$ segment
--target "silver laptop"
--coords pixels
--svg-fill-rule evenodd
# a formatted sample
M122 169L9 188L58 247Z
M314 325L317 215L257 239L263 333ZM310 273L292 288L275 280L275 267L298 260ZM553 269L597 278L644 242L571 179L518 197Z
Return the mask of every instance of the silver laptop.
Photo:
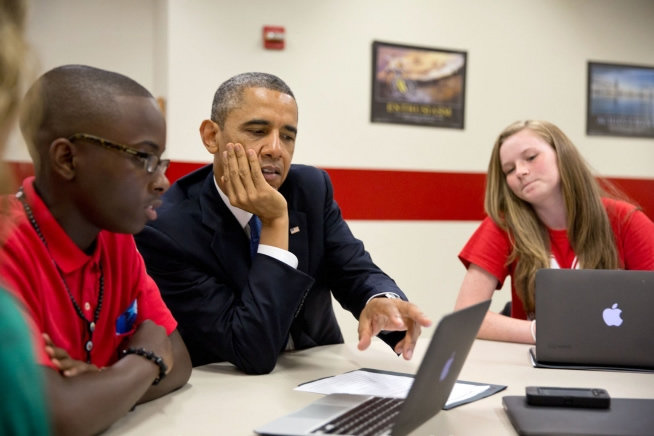
M362 395L330 394L312 403L307 407L255 429L256 433L262 435L284 435L288 436L320 434L373 435L406 435L439 412L446 403L490 304L489 300L450 314L442 318L435 330L406 399L374 397ZM363 421L359 416L368 414L369 419Z
M537 366L580 369L612 369L646 371L654 371L654 271L599 270L542 269L537 272L535 280L536 317L536 346L533 355Z

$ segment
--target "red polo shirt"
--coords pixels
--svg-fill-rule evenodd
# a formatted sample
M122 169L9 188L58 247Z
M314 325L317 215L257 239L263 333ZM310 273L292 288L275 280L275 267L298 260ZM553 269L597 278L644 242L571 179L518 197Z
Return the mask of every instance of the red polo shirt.
M33 177L23 181L24 193L48 246L44 245L27 218L21 202L13 195L6 197L7 202L1 206L8 212L2 216L2 254L0 260L0 278L25 304L37 349L37 360L41 364L53 367L45 351L41 333L48 333L56 346L63 348L75 359L86 361L85 345L89 338L87 325L77 314L53 260L62 272L69 289L87 319L93 320L98 301L101 264L104 278L104 294L99 316L93 336L92 362L99 367L109 366L117 360L119 346L122 340L131 335L139 324L148 319L166 328L168 335L175 330L177 323L163 301L155 282L147 275L143 259L137 250L132 235L100 231L94 252L89 256L79 249L56 221L33 187ZM127 312L131 307L132 317Z
M632 204L603 197L602 202L607 211L615 239L620 262L625 270L654 270L654 223L641 211ZM490 217L486 217L459 254L459 258L467 268L473 263L494 276L498 280L497 289L502 288L504 280L509 275L513 276L517 262L506 263L513 248L508 233L495 224ZM569 242L566 230L549 230L550 240L550 253L557 262L550 267L569 268L578 267L576 255ZM528 319L512 280L512 318Z

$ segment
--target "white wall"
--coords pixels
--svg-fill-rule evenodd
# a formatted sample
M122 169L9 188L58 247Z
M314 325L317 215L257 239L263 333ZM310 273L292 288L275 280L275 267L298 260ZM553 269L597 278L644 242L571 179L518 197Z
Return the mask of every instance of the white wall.
M42 73L60 65L69 64L86 64L123 73L133 78L154 93L155 78L163 74L156 67L155 60L156 48L159 44L155 37L155 29L160 27L155 15L156 0L114 0L110 1L92 0L28 0L31 7L27 34L36 62L33 74L35 79ZM5 153L7 159L13 161L30 161L29 156L17 128L8 143ZM165 88L161 88L161 93L165 92Z
M34 0L30 35L44 71L64 63L85 63L125 73L167 99L168 153L173 160L208 162L211 158L200 144L197 130L202 119L208 117L214 91L221 82L237 73L256 70L278 74L294 89L300 108L299 134L295 161L325 167L484 172L494 138L508 123L521 118L543 118L558 124L573 139L596 170L613 177L654 178L654 140L585 136L586 82L588 60L654 65L654 3L650 0L460 0L455 2L442 0L327 0L229 1L199 0ZM371 45L373 40L468 51L465 130L458 130L370 123ZM351 228L366 244L375 259L426 312L435 319L451 309L464 271L455 256L478 224L467 222L382 222L354 221ZM280 52L262 50L261 35L263 25L286 26L286 49ZM356 338L355 323L339 312L348 339ZM10 160L28 160L17 141L9 152ZM510 297L506 291L493 302L496 310Z
M293 88L300 106L300 132L296 160L320 166L465 171L485 172L490 146L500 129L519 118L541 118L553 121L571 136L598 171L612 176L653 176L654 150L652 140L586 137L585 122L587 60L597 60L654 65L654 3L650 1L580 0L422 1L346 0L318 1L293 0L233 2L168 0L170 36L169 68L170 130L171 156L176 159L208 160L207 152L200 146L191 146L188 133L196 131L201 118L208 117L213 92L226 77L247 70L263 70L280 75ZM463 50L469 54L465 131L369 123L372 40ZM285 25L288 47L280 53L261 49L261 27L266 24ZM638 159L615 159L615 150Z

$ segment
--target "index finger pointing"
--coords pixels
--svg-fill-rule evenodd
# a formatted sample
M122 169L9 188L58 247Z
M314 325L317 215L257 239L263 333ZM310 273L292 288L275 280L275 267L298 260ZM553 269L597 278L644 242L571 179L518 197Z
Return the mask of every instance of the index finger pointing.
M432 325L432 321L413 303L408 303L400 309L403 317L409 318L417 323L423 327L429 327Z

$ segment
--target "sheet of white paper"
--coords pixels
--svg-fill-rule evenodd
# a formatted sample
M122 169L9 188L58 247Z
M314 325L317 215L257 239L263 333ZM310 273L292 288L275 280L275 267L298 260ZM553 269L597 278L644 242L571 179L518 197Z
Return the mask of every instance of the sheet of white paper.
M298 386L294 390L324 394L340 393L405 398L415 378L410 377L379 373L361 370L357 370L332 377L321 379ZM457 382L454 387L448 399L446 405L469 399L488 389L490 385L473 385Z
M447 401L445 406L448 406L454 403L467 400L474 397L490 388L490 385L473 385L462 383L457 382L453 388Z
M358 370L318 380L296 387L295 390L325 394L340 393L368 395L401 398L405 398L413 382L413 377L408 377L377 373Z

